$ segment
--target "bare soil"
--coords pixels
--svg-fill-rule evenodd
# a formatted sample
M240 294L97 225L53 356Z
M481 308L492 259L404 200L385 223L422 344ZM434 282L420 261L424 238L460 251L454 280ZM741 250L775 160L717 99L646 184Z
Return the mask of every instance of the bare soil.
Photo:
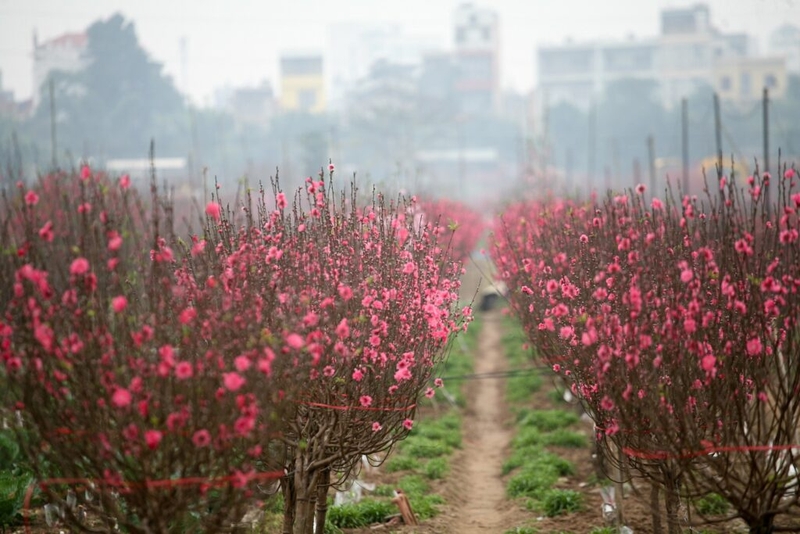
M505 496L505 486L499 475L511 435L506 421L508 417L504 400L504 380L492 379L478 379L471 382L468 391L468 410L465 418L463 452L459 472L461 480L459 486L464 491L463 502L451 525L451 532L469 534L485 532L502 532L508 525L510 508ZM501 331L498 324L500 317L496 311L484 316L481 335L475 357L475 374L498 372L505 369L505 361L500 343Z

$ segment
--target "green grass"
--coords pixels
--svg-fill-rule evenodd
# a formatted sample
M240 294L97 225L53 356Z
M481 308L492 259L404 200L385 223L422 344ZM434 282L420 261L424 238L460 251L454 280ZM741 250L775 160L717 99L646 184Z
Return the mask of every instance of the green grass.
M25 495L28 488L34 481L34 476L26 469L16 437L10 430L0 430L0 527L4 532L6 526L15 525L20 521Z
M418 519L423 520L428 519L437 515L439 511L437 505L443 504L445 501L440 495L436 494L417 496L413 498L410 498L411 505Z
M344 534L342 530L337 526L333 524L326 515L326 520L324 528L324 534Z
M429 480L442 479L449 469L447 459L443 458L435 458L437 459L432 459L427 462L423 469L425 475Z
M583 497L581 493L576 491L564 489L552 489L545 492L541 500L541 506L543 511L546 516L551 517L572 513L580 510L583 505Z
M528 466L539 469L553 469L557 473L559 477L565 476L569 476L575 473L575 468L573 464L567 460L538 446L532 446L515 449L511 456L504 462L502 470L504 475L509 473L515 469L524 466Z
M396 512L396 507L391 502L372 499L365 499L357 503L352 503L330 507L327 513L327 517L332 525L339 528L358 528L368 526L375 523L383 522L387 516L391 515Z
M401 471L417 469L421 467L421 463L416 458L402 454L397 454L387 460L384 465L385 472L390 473Z
M430 486L420 475L406 475L399 480L397 486L405 492L408 497L419 496L425 495Z
M571 426L579 421L578 415L570 411L554 409L550 410L535 410L526 408L521 410L517 413L517 422L520 427L532 427L543 432L549 432L565 428Z
M570 428L579 423L579 416L571 411L559 409L540 410L526 407L533 393L540 389L544 381L540 373L512 377L507 383L506 398L515 406L517 431L511 443L512 452L502 467L503 475L511 475L507 483L506 491L511 498L527 498L526 507L541 514L551 517L574 512L583 507L583 495L577 491L553 488L558 479L576 473L572 463L545 449L549 446L564 447L585 447L589 443L585 435ZM523 349L524 336L519 325L507 322L506 327L507 334L501 339L511 368L519 368L528 364L532 358L531 351ZM561 402L561 393L557 393Z
M415 458L435 458L450 454L453 449L443 441L416 436L410 436L400 445L400 450L404 455L408 455Z
M549 433L547 433L542 436L542 442L544 445L574 448L582 448L588 446L588 440L584 434L569 430L564 429L560 429Z
M618 530L612 527L611 527L605 526L607 527L596 527L591 530L590 534L618 534Z
M373 495L383 497L393 497L395 489L393 486L386 484L382 484L377 486L375 490L373 491Z
M519 403L528 401L533 394L541 389L543 382L541 375L537 374L527 374L525 375L511 376L507 382L506 395L509 402L514 403Z
M542 445L543 435L540 431L535 428L529 427L522 427L512 440L511 444L514 449L519 449Z
M728 501L722 496L715 493L711 493L696 500L694 504L698 513L702 515L722 515L727 513L730 507Z
M509 480L507 486L507 492L510 497L531 497L535 499L539 499L543 497L546 491L550 489L559 477L556 469L542 469L532 464L526 464L516 473Z
M426 422L418 427L413 429L404 444L413 438L425 438L443 443L449 447L456 448L460 448L462 442L460 428L461 430L461 420L456 414L447 414L438 419L430 420Z
M506 530L503 534L539 534L538 529L528 526L517 526L512 529Z
M506 333L500 340L511 368L516 369L522 369L530 367L533 358L531 350L523 348L528 342L522 330L516 322L510 321L504 321ZM544 381L540 373L535 371L510 377L507 382L506 391L506 397L510 403L520 403L530 400L532 394L540 390L543 385Z

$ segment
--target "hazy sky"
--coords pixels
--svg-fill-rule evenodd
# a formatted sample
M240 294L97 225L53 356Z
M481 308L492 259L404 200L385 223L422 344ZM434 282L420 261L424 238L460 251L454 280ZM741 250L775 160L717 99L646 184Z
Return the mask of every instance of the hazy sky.
M177 0L0 0L0 65L4 87L14 91L18 99L29 98L32 88L32 33L36 30L41 41L69 32L81 31L94 21L118 12L135 21L140 44L181 83L180 39L185 36L188 47L188 85L194 102L203 103L219 86L253 84L267 78L277 87L278 59L280 51L322 49L328 41L328 24L342 22L395 22L403 25L409 33L427 34L437 38L443 47L451 46L453 9L462 1L452 0ZM471 3L493 8L499 13L501 37L501 73L503 86L523 90L531 88L535 82L535 51L538 44L559 43L570 37L575 40L620 39L632 34L638 37L654 36L658 31L659 11L664 7L681 7L698 2L679 0L484 0ZM800 26L800 0L709 0L712 24L724 31L745 31L761 39L784 21Z

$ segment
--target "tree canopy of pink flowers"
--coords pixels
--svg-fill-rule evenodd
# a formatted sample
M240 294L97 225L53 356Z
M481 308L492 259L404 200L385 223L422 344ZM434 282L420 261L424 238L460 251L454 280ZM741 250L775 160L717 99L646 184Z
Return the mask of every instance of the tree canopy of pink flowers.
M176 236L172 204L152 183L149 203L141 200L126 175L117 180L84 166L79 172L46 176L30 189L23 186L0 207L0 235L3 245L0 273L10 282L0 289L0 355L3 363L6 409L19 413L18 437L41 482L46 495L56 501L63 498L64 483L95 488L101 497L87 504L91 512L105 519L108 532L116 522L130 532L169 532L191 520L193 532L218 532L239 519L255 500L254 483L279 479L286 499L285 526L287 532L311 533L315 521L324 523L327 493L332 477L346 476L365 454L386 450L411 429L417 398L427 390L451 340L470 321L470 308L459 309L457 299L461 268L436 241L439 230L434 223L415 224L413 204L389 203L377 194L372 205L358 205L355 186L337 196L328 179L309 180L293 197L281 191L278 184L231 210L217 196L206 206L201 235ZM69 511L67 519L75 525L79 520Z
M444 198L436 199L421 198L417 204L419 213L426 222L438 223L438 240L440 247L449 249L451 256L455 259L461 261L467 258L476 248L486 229L482 215L462 202Z
M538 356L567 382L596 424L597 437L607 452L619 449L635 472L666 488L669 532L678 531L676 487L685 495L715 492L725 497L754 533L772 531L777 517L790 518L797 515L797 463L800 375L800 248L797 243L799 198L796 172L788 168L776 185L768 174L751 176L739 187L726 177L711 187L705 198L660 199L650 196L644 187L588 203L566 200L518 203L509 207L496 223L492 255L508 288L511 305L535 347ZM769 186L778 191L774 205L766 206L762 192Z

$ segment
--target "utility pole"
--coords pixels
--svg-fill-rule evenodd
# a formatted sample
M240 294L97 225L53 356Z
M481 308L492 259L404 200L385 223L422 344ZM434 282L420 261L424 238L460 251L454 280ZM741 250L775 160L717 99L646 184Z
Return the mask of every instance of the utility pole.
M762 113L763 115L763 167L761 175L763 179L765 174L769 172L769 120L768 109L769 99L768 88L764 86L763 93ZM771 212L771 201L770 196L771 180L767 180L762 183L764 198L764 206L768 217Z
M683 97L682 102L681 139L682 143L682 180L683 194L685 195L689 194L689 152L688 129L688 99Z
M587 179L590 183L593 183L595 168L595 152L597 121L597 112L595 100L593 99L590 105L589 116L588 160Z
M50 116L51 128L51 162L54 172L57 168L57 148L56 125L56 113L54 83L52 74L49 79Z
M549 183L549 179L547 175L547 171L549 163L550 150L549 133L549 119L550 112L547 93L545 95L543 115L543 126L541 150L542 156L541 165L542 163L542 176L545 181Z
M722 179L723 169L723 155L722 150L721 127L720 105L718 93L715 92L713 96L714 110L715 132L717 159L717 169L718 179Z
M655 188L656 184L655 154L654 142L654 138L652 134L647 137L647 143L649 166L649 184L651 195L655 196L656 194Z
M569 196L573 191L573 157L572 148L567 148L565 157L566 185L566 192Z

